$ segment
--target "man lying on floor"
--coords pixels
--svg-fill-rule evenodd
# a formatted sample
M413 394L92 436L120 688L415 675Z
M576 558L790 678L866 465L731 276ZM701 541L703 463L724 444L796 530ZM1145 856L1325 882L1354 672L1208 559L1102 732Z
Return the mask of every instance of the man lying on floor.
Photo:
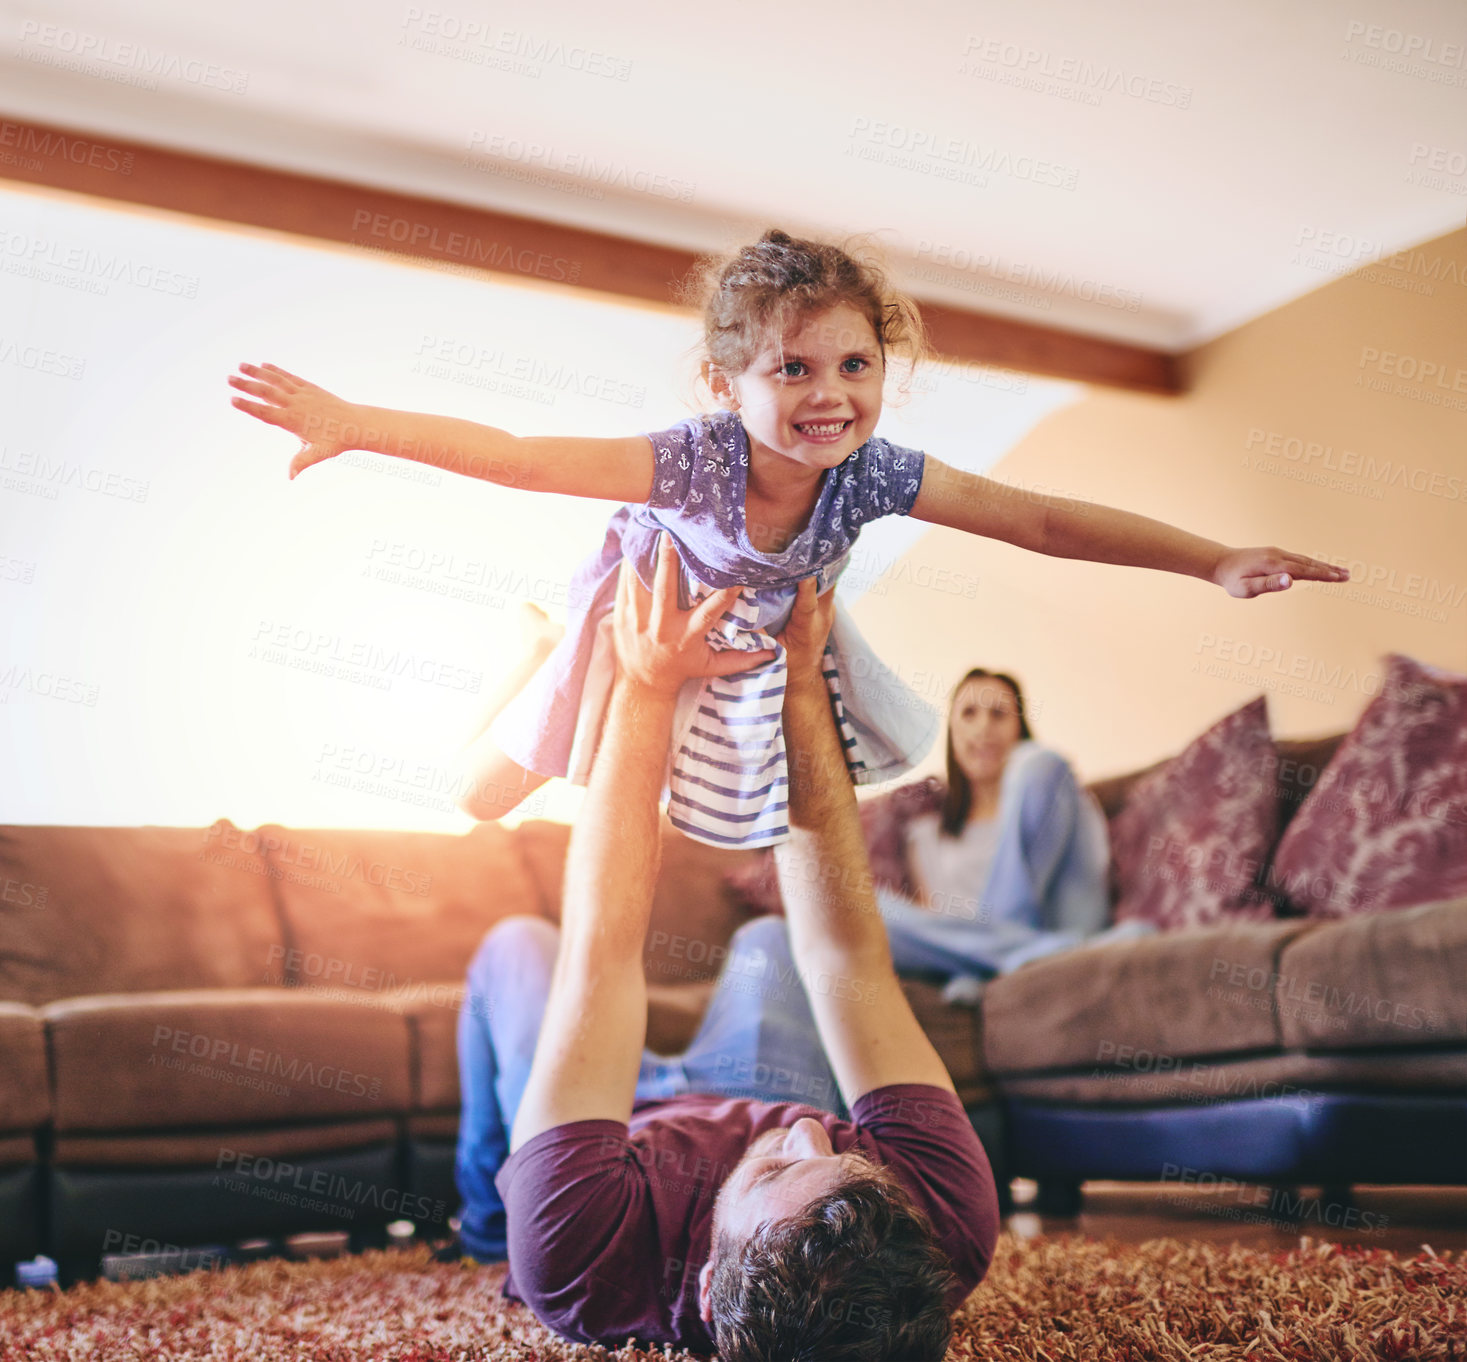
M569 847L561 929L538 916L503 919L486 937L473 963L459 1033L462 1109L458 1164L463 1252L481 1261L509 1257L505 1295L525 1301L548 1327L576 1342L661 1342L728 1359L942 1359L951 1335L951 1314L986 1273L998 1232L993 1174L945 1069L901 991L869 884L865 851L821 665L834 602L805 581L784 638L790 672L783 710L788 755L791 838L777 853L787 919L762 918L739 929L697 1038L677 1060L645 1053L647 998L642 959L659 858L658 804L677 694L686 678L729 670L730 655L709 650L704 634L736 593L719 593L689 613L678 610L673 554L664 551L652 595L624 568L614 626L620 667L595 768ZM772 1100L796 1090L812 1101Z

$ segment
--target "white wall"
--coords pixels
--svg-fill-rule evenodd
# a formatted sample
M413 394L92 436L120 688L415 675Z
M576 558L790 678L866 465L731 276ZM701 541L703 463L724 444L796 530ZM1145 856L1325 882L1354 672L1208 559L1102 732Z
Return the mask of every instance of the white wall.
M356 401L463 416L524 434L610 435L665 428L690 411L695 318L575 292L411 265L373 254L96 204L78 197L7 189L0 192L0 603L6 623L0 661L0 822L104 824L263 823L459 829L454 758L517 648L519 602L537 599L556 615L573 564L598 543L610 504L531 495L377 456L355 454L286 480L295 439L232 408L226 378L240 361L271 361ZM1018 375L937 367L883 420L882 433L973 469L989 467L1046 413L1077 399L1079 388ZM911 580L905 554L923 527L890 520L866 534L851 582L870 593L855 613L907 599L926 613L934 593ZM576 797L557 782L525 812L567 817ZM949 679L916 677L939 701Z

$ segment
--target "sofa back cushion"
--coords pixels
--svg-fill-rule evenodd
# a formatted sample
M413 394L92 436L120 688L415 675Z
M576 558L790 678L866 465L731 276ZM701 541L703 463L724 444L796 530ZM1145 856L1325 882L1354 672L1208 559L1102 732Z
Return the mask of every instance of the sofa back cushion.
M1288 909L1318 918L1340 918L1467 896L1467 677L1395 654L1388 657L1381 692L1373 698L1277 845L1267 887Z
M1346 735L1339 733L1311 739L1274 739L1278 763L1272 774L1276 796L1280 804L1280 820L1285 827L1323 773ZM1086 787L1095 795L1108 819L1113 819L1122 811L1138 783L1168 764L1173 758L1166 758L1144 768L1093 782Z
M286 927L284 946L256 959L251 983L386 993L430 981L461 980L483 936L500 918L513 914L543 914L541 895L511 831L488 822L459 835L388 830L294 829L269 824L246 836L266 856Z
M1177 756L1136 784L1123 810L1110 822L1112 893L1117 921L1140 920L1167 930L1211 925L1228 918L1263 920L1273 917L1271 902L1254 892L1279 831L1279 804L1272 779L1278 761L1269 728L1265 697L1260 696L1212 726Z
M44 1123L51 1115L46 1044L42 1015L39 1011L19 1004L0 1002L0 1169L12 1161L20 1149L12 1149L10 1159L5 1156L6 1136L14 1132L25 1132Z
M20 826L0 827L0 1000L36 1005L88 994L167 989L241 986L259 981L260 964L283 939L266 866L259 854L225 845L240 832L223 821L211 828Z

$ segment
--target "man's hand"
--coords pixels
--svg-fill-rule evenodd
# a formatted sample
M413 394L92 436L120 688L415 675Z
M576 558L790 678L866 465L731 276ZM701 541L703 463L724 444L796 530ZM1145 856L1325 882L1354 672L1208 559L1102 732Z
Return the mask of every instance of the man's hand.
M810 577L799 582L794 606L784 632L777 637L786 652L788 669L792 678L812 671L819 674L830 629L833 623L835 608L834 584L822 595L817 595L816 578Z
M771 660L775 654L767 649L755 652L714 649L705 637L721 615L735 603L742 588L732 587L715 592L689 612L679 609L677 602L678 557L669 535L661 534L653 592L646 591L629 562L622 562L613 621L617 657L625 674L657 695L675 695L689 678L723 676L750 670Z
M271 363L257 366L241 362L239 369L247 377L229 376L230 385L264 400L258 403L234 396L231 404L265 422L282 428L301 439L301 446L290 463L288 476L292 479L307 468L357 446L362 433L362 423L354 405Z
M1349 570L1313 558L1269 547L1229 549L1218 561L1213 572L1213 581L1234 597L1247 598L1288 589L1294 580L1344 581L1349 579Z

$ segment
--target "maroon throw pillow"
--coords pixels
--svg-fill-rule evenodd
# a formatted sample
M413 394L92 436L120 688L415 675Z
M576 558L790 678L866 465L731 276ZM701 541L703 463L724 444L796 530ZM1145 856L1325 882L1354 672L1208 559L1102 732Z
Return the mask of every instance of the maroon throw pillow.
M1266 881L1268 889L1311 918L1333 919L1467 896L1467 676L1439 669L1399 654L1388 655L1381 691L1367 706L1281 837Z
M1117 895L1115 921L1142 920L1164 930L1210 925L1225 920L1268 920L1274 907L1256 888L1270 850L1278 836L1280 817L1275 778L1277 755L1269 729L1265 697L1260 696L1210 728L1172 760L1138 782L1110 826L1112 853L1112 882Z
M906 861L905 830L912 817L940 808L946 784L934 776L900 786L873 798L859 801L858 809L874 882L911 894L911 886ZM764 850L745 865L727 875L726 880L753 913L783 914L784 907L779 891L772 847Z

